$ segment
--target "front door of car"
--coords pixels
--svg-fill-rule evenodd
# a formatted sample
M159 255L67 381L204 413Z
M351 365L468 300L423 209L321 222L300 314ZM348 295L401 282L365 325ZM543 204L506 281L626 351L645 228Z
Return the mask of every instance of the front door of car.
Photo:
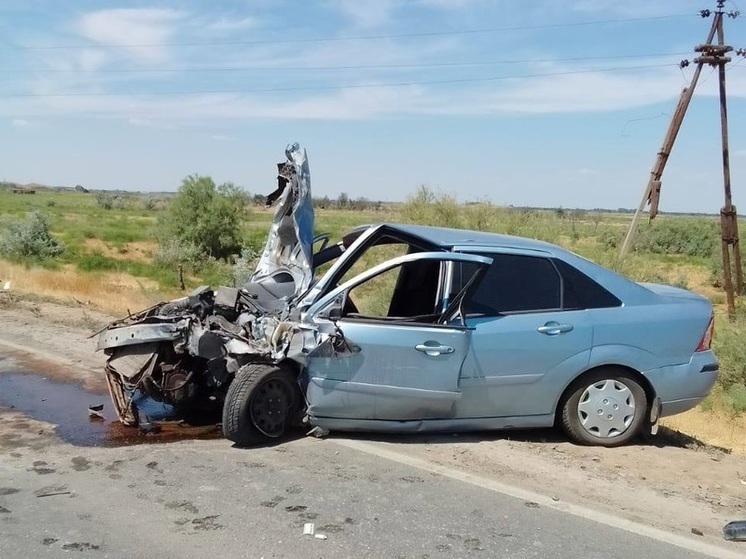
M462 373L463 407L471 417L542 415L551 413L566 383L585 368L588 362L593 338L593 325L588 311L568 308L564 303L562 278L551 259L539 254L490 253L493 263L478 286L463 305L467 325L472 327L472 349L464 364Z
M441 252L421 252L392 259L345 282L309 309L308 317L322 332L333 321L341 336L310 354L306 366L308 412L311 417L359 420L415 420L453 417L456 402L461 398L459 382L461 368L469 351L471 330L462 323L443 324L451 309L443 311L443 280L447 262L471 263L473 272L481 271L492 260L480 256Z

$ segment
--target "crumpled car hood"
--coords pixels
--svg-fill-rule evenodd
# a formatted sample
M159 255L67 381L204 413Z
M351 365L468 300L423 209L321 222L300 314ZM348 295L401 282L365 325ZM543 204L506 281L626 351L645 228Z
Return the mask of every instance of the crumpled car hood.
M246 285L259 283L267 279L290 275L294 283L293 294L301 293L309 287L313 279L313 240L314 214L311 193L310 174L306 150L295 143L288 146L285 152L288 162L278 163L278 189L268 196L267 205L278 201L266 243L256 268Z

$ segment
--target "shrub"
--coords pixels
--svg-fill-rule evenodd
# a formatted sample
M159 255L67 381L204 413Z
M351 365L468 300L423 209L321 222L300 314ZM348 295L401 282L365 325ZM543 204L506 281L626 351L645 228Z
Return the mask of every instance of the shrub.
M100 207L106 210L111 210L113 207L113 196L105 193L96 193L96 201Z
M431 208L436 199L435 195L431 189L424 185L420 185L415 194L408 197L401 208L402 217L405 221L413 223L428 223L431 212Z
M197 247L201 253L217 258L223 258L239 252L241 245L240 227L242 219L245 215L246 195L238 188L231 184L216 186L211 178L192 175L183 180L177 195L159 221L159 235L161 244L171 242L183 247Z
M47 218L41 213L36 210L27 214L24 219L12 221L7 225L0 242L0 254L9 259L19 261L38 259L43 260L55 257L64 252L65 248L64 244L52 236L49 230Z
M742 384L734 384L727 389L724 395L724 403L728 409L739 414L745 412L746 412L746 385Z
M746 385L746 344L742 342L743 334L746 329L746 318L739 312L735 321L731 322L725 317L719 318L715 326L715 334L713 340L713 349L720 362L720 370L718 382L726 390L735 384Z
M154 258L157 264L170 268L176 269L180 265L187 267L195 271L201 269L208 259L197 245L193 243L182 243L177 239L168 239L158 245Z
M241 286L245 284L253 273L256 267L258 253L250 247L243 248L239 257L237 258L232 270L233 280L235 286Z
M687 218L665 219L653 222L649 227L640 227L635 241L635 250L666 254L679 254L709 258L719 245L719 231L717 222L707 220Z
M441 193L437 194L426 186L421 185L413 196L408 197L402 207L402 215L407 222L457 228L462 226L461 208L453 196Z

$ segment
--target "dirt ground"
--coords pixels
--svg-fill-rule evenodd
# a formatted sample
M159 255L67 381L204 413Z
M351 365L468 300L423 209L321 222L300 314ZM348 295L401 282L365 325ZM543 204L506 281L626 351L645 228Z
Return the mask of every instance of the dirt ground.
M517 431L471 435L353 437L381 453L396 453L431 464L434 468L447 467L546 495L558 503L570 503L610 513L651 526L722 544L722 527L731 520L746 519L746 456L705 444L685 434L664 428L658 435L621 448L609 449L576 446L567 442L562 433L551 430ZM95 340L86 338L112 318L85 306L63 306L50 302L23 302L0 304L0 349L4 354L38 362L49 375L59 379L78 382L91 389L101 391L104 387L102 371L103 355L94 352ZM0 412L0 455L8 434L16 430L16 424L29 421L17 410ZM349 440L346 435L333 433L329 442Z

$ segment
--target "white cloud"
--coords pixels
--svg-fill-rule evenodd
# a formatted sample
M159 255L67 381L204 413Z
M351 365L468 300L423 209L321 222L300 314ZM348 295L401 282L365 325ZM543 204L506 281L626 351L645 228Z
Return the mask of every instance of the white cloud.
M353 25L358 28L372 28L379 27L389 22L392 12L397 6L396 0L372 0L367 1L355 0L333 0L333 4L348 18L352 21Z
M20 118L16 118L11 120L11 125L18 128L28 128L37 127L38 123L24 119Z
M562 5L565 9L584 14L603 15L605 19L610 16L633 17L654 17L664 15L680 15L689 13L693 16L703 7L701 2L694 0L657 0L653 3L649 0L575 0Z
M418 2L424 6L448 10L452 10L461 9L475 3L480 0L420 0Z
M163 119L147 118L138 116L134 117L129 117L127 120L128 124L138 127L153 128L164 130L171 130L176 128L174 124Z
M128 122L130 125L142 127L149 127L153 125L152 121L148 119L139 118L135 117L130 117L132 118L128 118Z
M340 89L320 92L307 91L254 93L208 93L189 95L121 95L53 97L9 98L0 106L0 116L11 118L19 114L42 118L55 115L95 115L129 119L130 124L137 126L157 125L162 126L215 119L267 118L276 119L358 119L419 114L432 115L473 115L586 113L605 112L641 107L661 102L670 102L672 109L681 87L681 74L674 68L663 68L578 74L560 74L565 68L555 66L541 71L559 74L533 78L514 78L477 84L423 85ZM729 96L746 98L746 75L737 80L729 73ZM710 99L718 93L715 81L704 85L697 95ZM366 78L365 83L374 82L375 78Z
M177 30L177 24L186 14L177 10L155 8L149 9L135 9L121 8L100 10L88 13L79 18L76 27L80 35L99 44L108 46L127 45L157 45L170 41ZM122 47L134 58L148 62L160 62L167 59L167 50L163 47L154 46L146 47L126 47Z
M92 72L102 67L108 58L107 54L104 51L96 49L85 49L78 55L77 66L84 72Z
M236 19L223 16L206 24L206 28L213 31L223 31L227 32L247 29L255 27L257 23L256 19L252 17L236 18Z
M581 168L577 170L577 174L581 176L592 176L600 174L596 170L587 168Z

